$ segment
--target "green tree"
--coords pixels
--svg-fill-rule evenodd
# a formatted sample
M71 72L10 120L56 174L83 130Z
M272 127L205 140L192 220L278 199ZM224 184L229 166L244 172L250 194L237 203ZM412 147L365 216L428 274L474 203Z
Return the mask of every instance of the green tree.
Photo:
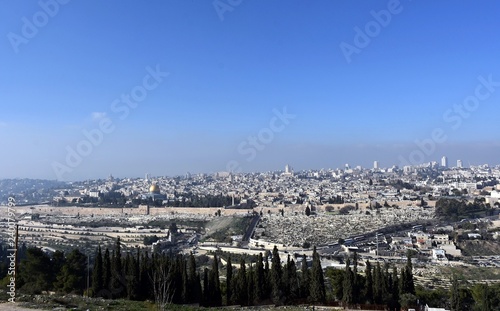
M352 292L353 298L353 302L356 303L360 302L361 286L357 268L358 268L358 256L357 252L354 252L353 257L353 285Z
M300 281L300 297L304 298L308 298L310 294L310 288L311 284L310 279L310 272L307 263L307 258L305 254L304 254L302 258L301 272Z
M196 262L195 258L193 254L190 254L189 258L188 267L189 291L188 299L187 303L194 303L199 302L201 294L201 287L200 278L197 272Z
M311 212L311 210L308 205L305 210L305 212L306 216L310 216Z
M401 307L407 309L407 308L415 306L416 304L417 297L413 294L409 293L405 293L400 295L400 303Z
M474 310L481 311L490 311L492 310L489 296L489 288L487 284L476 284L472 289L472 295L475 302L475 305Z
M390 306L393 310L398 310L400 309L400 305L399 300L400 300L399 289L399 281L397 269L394 265L392 272L392 284L391 288L392 298Z
M111 265L111 273L110 288L113 298L123 298L125 291L124 285L122 264L121 253L120 237L118 237L116 241L115 248L113 252L112 260Z
M98 246L98 250L96 256L92 272L92 296L95 297L99 297L100 294L103 289L103 260L102 255L101 248L102 247Z
M128 300L134 300L138 299L139 285L140 278L139 271L139 266L134 257L127 253L125 271L126 269L127 295Z
M323 272L319 255L316 250L316 247L314 247L313 252L313 258L311 276L310 295L312 303L324 303L326 299L325 287L324 280Z
M343 287L344 277L345 271L340 269L330 268L326 268L325 273L326 276L332 286L333 293L334 299L342 301L343 297Z
M226 305L231 305L233 304L232 297L232 288L233 274L233 270L231 258L229 255L227 262L226 281Z
M373 281L372 268L371 264L369 260L367 260L366 263L365 276L366 274L365 283L365 300L370 304L374 303L373 302Z
M415 289L413 277L413 270L410 253L409 253L407 257L407 262L401 273L401 281L400 292L401 294L405 294L407 293L415 295Z
M353 293L354 279L353 274L350 265L350 258L346 258L346 264L344 273L343 286L343 296L342 300L345 305L347 306L353 302L354 300Z
M210 299L209 281L208 272L208 268L205 268L203 272L203 288L202 297L200 303L201 305L207 307L211 305L209 305Z
M149 256L147 251L142 253L140 257L139 270L139 286L138 294L139 300L154 300L154 293L152 281L153 271L152 271L154 267L152 261Z
M282 288L284 300L284 303L288 303L290 293L290 289L289 285L290 285L288 273L288 266L290 262L290 255L287 256L287 261L284 266L282 280Z
M255 277L255 297L256 303L260 303L264 298L265 296L264 291L265 293L265 273L264 269L262 253L259 253L257 260L256 266Z
M269 260L268 260L270 252L268 250L264 258L264 281L265 279L264 289L265 289L263 297L264 299L271 298L272 289L271 274L269 263Z
M51 276L48 281L51 283L49 284L53 284L56 282L56 278L66 261L65 254L61 251L57 250L57 251L53 253L51 260Z
M386 296L385 290L385 286L384 275L379 262L378 261L376 267L375 265L374 274L373 290L374 302L377 304L381 304L383 303Z
M110 289L111 281L111 273L112 275L111 266L111 262L110 253L108 248L106 248L103 259L103 288L104 290L99 295L99 296L110 299L112 298L111 295Z
M220 286L219 270L218 265L219 261L217 255L214 255L214 258L211 271L213 276L213 290L212 294L213 296L214 306L221 306L222 304L222 296Z
M297 273L296 265L294 260L287 260L287 264L286 268L288 277L288 290L289 288L288 301L290 301L291 302L299 297L300 289L299 281Z
M86 287L87 265L87 258L85 254L81 253L78 249L75 249L69 253L66 259L66 261L57 277L56 286L57 289L65 293L72 293L82 295Z
M39 294L43 291L47 291L53 288L49 280L51 279L50 272L51 274L50 263L50 257L39 248L33 247L26 248L26 258L20 262L19 269L19 283L17 285L20 289L22 291L28 294Z
M458 279L456 275L454 274L452 278L451 283L452 285L450 290L451 292L451 298L450 296L451 304L451 310L454 311L458 311L462 310L462 304L460 292L460 287Z
M271 281L272 291L272 299L275 304L279 305L283 303L282 277L283 275L281 262L278 250L276 246L274 246L272 253Z
M254 273L253 266L250 262L249 270L248 270L246 279L247 281L247 305L253 305L255 297Z
M248 301L248 292L247 281L246 264L245 259L241 256L240 263L240 267L238 271L237 284L236 288L235 289L237 292L237 303L241 305L247 305Z

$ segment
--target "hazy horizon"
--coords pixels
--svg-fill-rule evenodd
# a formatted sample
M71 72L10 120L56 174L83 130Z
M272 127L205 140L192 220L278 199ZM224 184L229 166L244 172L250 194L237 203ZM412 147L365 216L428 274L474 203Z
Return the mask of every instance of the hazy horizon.
M0 139L4 147L0 156L0 178L33 178L71 180L106 178L110 173L118 177L169 176L226 171L266 171L283 169L287 163L297 170L343 167L347 163L370 168L376 159L381 167L436 161L447 155L450 167L460 158L464 165L500 164L499 122L495 107L500 98L500 33L500 3L394 1L355 2L307 1L183 1L117 2L44 0L25 2L7 0L0 13L2 41L0 48L0 101L4 104L0 118Z

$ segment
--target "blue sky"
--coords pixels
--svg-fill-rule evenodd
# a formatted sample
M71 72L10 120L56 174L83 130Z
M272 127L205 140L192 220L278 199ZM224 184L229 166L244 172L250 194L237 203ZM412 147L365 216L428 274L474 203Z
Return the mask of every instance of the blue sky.
M281 169L288 163L296 169L337 168L346 163L368 167L377 159L382 166L401 165L401 160L438 161L444 154L453 162L461 158L465 164L499 163L500 149L497 106L500 100L500 3L469 1L293 1L237 0L199 1L25 1L3 0L0 12L0 139L4 147L0 155L0 178L23 177L74 180L104 177L111 173L120 177L159 175L225 171L230 166L242 171L263 171ZM104 119L113 129L102 135L102 140L91 145L91 150L78 148L90 143L83 131L100 130L99 125ZM151 86L144 98L131 109L120 98L143 87L145 78ZM446 138L424 148L414 142L432 141L432 131L439 129ZM284 110L295 117L271 127L277 112ZM77 162L68 162L69 149L75 151L80 158ZM164 73L159 82L147 76L154 70ZM346 58L342 44L357 50ZM117 107L130 110L127 117L117 111ZM367 36L363 45L356 36ZM474 102L477 87L481 98ZM251 136L257 137L257 145L251 143Z

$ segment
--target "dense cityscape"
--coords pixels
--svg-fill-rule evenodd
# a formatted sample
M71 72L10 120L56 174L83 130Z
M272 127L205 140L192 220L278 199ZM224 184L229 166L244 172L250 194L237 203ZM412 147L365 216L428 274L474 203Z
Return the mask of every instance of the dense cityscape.
M457 310L479 304L497 305L496 295L500 281L500 166L481 165L464 168L460 161L450 168L444 156L440 163L432 162L417 166L381 168L376 160L372 168L350 167L295 172L289 164L282 170L259 173L237 173L225 172L168 177L145 174L145 178L113 178L72 182L21 179L1 180L2 235L9 236L7 204L15 199L15 221L18 226L20 249L19 293L36 294L51 291L114 299L151 300L158 304L198 304L202 306L241 305L295 305L300 302L321 305L356 306L371 309L386 305L389 309L435 307ZM172 269L176 265L189 268L176 279L167 273L164 282L171 285L160 295L154 281L150 284L146 279L147 272L142 261L158 260ZM110 263L123 262L116 269L127 278L131 272L138 283L131 284L109 276L107 281L100 280L104 261ZM59 269L49 277L35 263L62 260ZM240 281L264 273L264 262L266 267L265 274L280 273L280 285L273 278L256 282ZM375 295L372 277L386 278L387 288ZM62 267L72 261L82 269L73 270L79 277L77 282ZM198 288L193 297L173 289L182 287L183 282L191 282L186 286ZM8 273L7 245L3 245L1 277ZM319 285L305 284L304 274L317 273ZM405 273L411 273L412 285L400 286ZM141 293L131 288L152 286L150 291ZM286 272L272 272L278 262ZM396 297L388 294L394 291L394 281L400 290ZM163 259L149 259L148 254L161 254ZM288 290L276 292L273 286L285 286ZM447 290L460 292L457 297L446 294ZM356 277L346 281L347 271ZM292 274L298 288L290 285ZM487 291L486 296L478 296L480 290ZM354 286L349 292L345 281ZM247 294L233 293L238 288Z

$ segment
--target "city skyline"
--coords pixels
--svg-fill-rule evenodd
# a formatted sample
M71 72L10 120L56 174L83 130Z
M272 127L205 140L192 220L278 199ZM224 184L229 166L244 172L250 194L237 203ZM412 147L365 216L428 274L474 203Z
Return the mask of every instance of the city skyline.
M153 1L145 5L134 2L74 2L43 0L39 2L6 1L0 15L3 40L1 45L0 100L4 105L0 119L0 140L6 146L0 155L0 178L35 178L69 180L104 178L111 173L117 176L144 176L145 171L157 176L168 176L226 171L269 171L283 168L288 163L297 170L343 167L345 163L371 168L376 160L380 167L440 161L445 154L451 167L461 159L464 165L497 164L500 153L496 115L492 112L500 97L500 65L497 60L500 51L498 3L462 3L451 8L448 2L428 3L409 1L345 2L286 2L244 1L229 7L218 7L213 2Z

